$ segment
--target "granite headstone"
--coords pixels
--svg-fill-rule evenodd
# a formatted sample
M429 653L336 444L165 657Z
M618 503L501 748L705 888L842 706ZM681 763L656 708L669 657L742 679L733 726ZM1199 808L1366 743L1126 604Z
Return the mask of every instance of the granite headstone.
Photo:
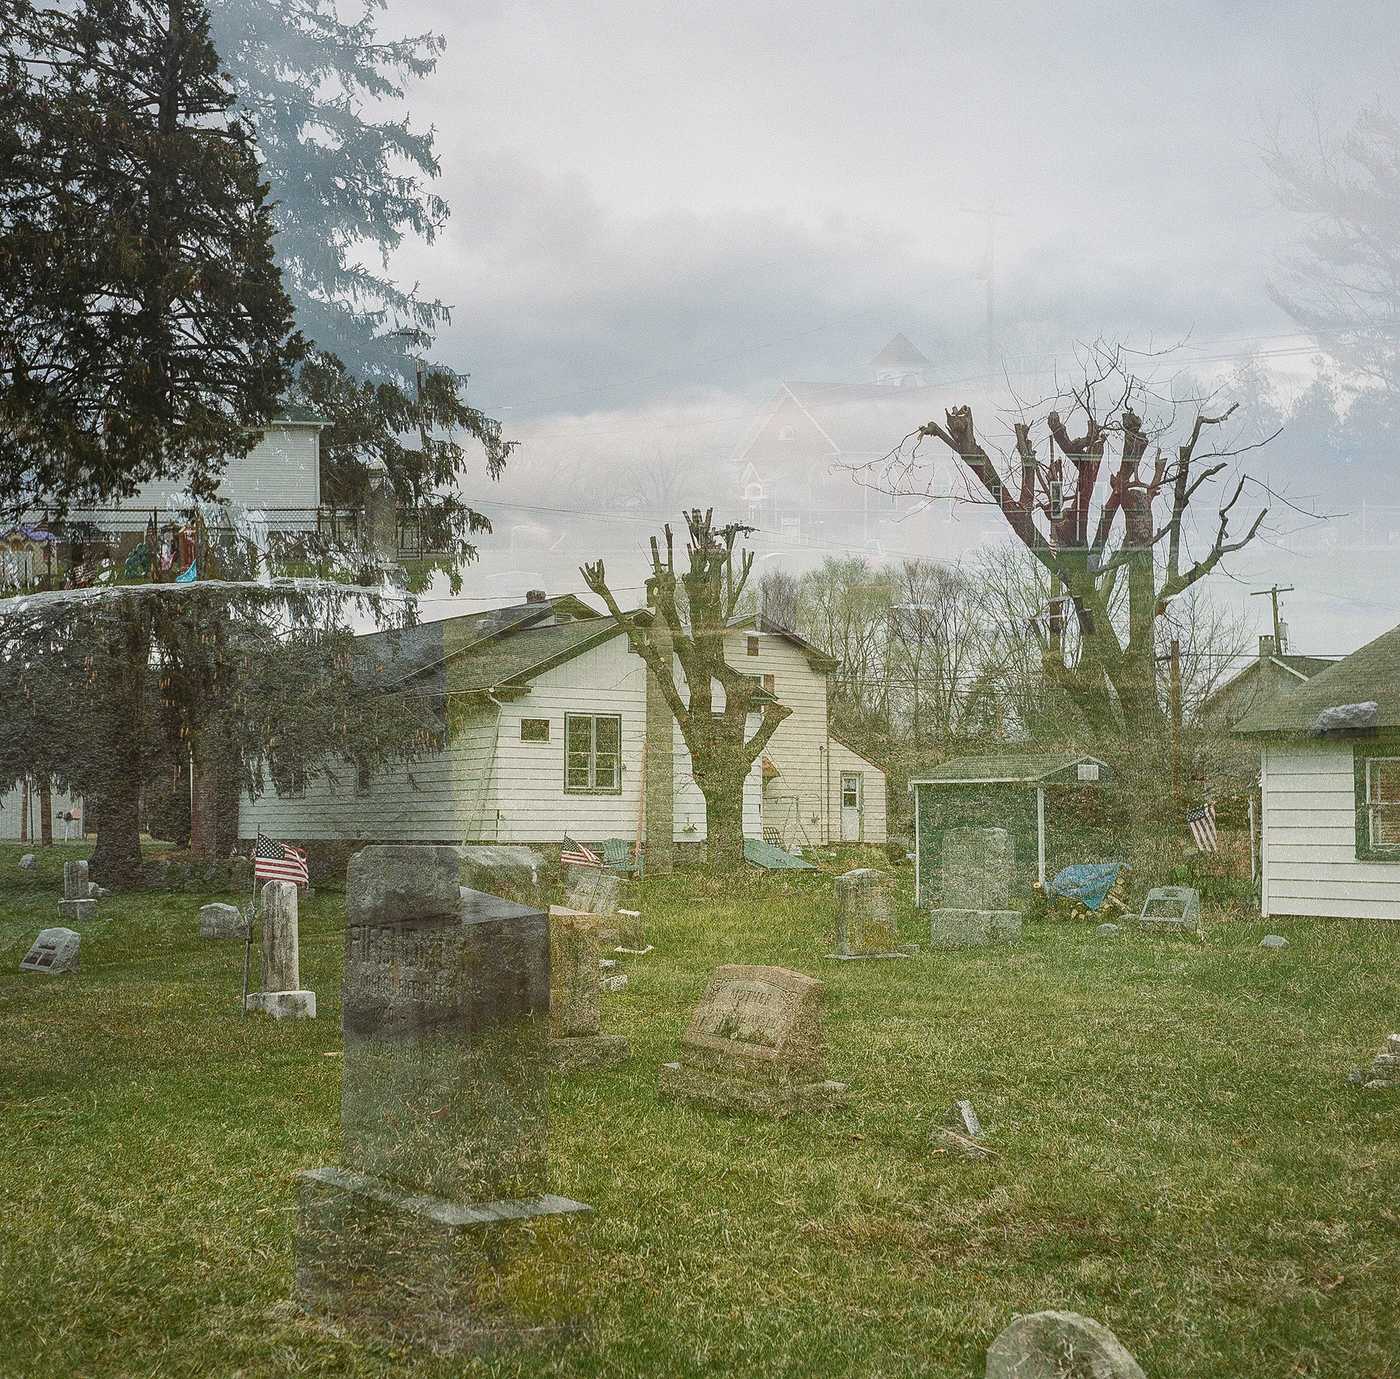
M831 956L844 960L874 958L883 959L906 958L909 954L899 950L893 911L893 879L885 872L869 868L858 868L846 872L836 878L836 920L835 951Z
M33 943L19 963L20 972L36 972L55 974L79 970L80 935L72 930L64 927L53 927L40 931Z
M1008 908L1010 883L1014 873L1014 855L1010 834L1004 828L953 828L943 833L941 857L941 905L930 910L930 942L937 947L979 946L1018 940L1021 932L1021 913Z
M316 1018L315 992L300 986L298 898L296 884L290 881L274 880L266 883L261 893L262 963L262 991L248 995L246 1008L279 1019Z
M600 994L602 989L598 928L592 916L559 913L550 916L550 1046L556 1069L563 1072L616 1064L626 1059L630 1051L625 1037L602 1033Z

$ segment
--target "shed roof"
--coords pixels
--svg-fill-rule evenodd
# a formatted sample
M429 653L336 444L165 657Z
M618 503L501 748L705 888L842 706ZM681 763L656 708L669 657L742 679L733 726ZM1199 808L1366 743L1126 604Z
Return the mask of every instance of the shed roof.
M909 782L911 788L918 785L987 784L997 783L1036 784L1084 764L1093 764L1106 769L1106 762L1087 754L1068 752L1034 754L1016 753L959 757L942 762Z
M1323 709L1375 700L1378 706L1377 728L1400 728L1400 627L1395 628L1321 671L1276 700L1253 709L1238 724L1235 731L1247 735L1272 733L1305 734Z

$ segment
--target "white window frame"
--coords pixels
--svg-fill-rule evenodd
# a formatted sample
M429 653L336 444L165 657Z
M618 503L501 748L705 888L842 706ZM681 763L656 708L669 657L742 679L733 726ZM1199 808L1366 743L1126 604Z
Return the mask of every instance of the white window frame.
M572 795L617 795L622 793L622 716L614 714L566 713L563 738L564 756L564 793ZM613 785L601 786L597 784L599 751L597 746L599 722L606 720L616 723L617 745ZM571 728L576 721L589 722L589 747L587 755L588 782L587 786L570 784L571 755L581 755L571 750L572 737Z

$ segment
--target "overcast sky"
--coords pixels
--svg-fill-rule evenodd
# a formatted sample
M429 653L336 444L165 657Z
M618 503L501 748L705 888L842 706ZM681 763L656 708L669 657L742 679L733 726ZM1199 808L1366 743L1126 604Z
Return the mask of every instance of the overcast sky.
M1334 131L1399 78L1396 0L1180 0L1169 5L1080 0L1051 3L781 4L472 3L390 0L385 29L436 28L449 42L437 74L412 88L411 115L435 126L452 221L435 247L406 249L394 268L457 307L435 353L472 375L472 398L514 425L615 411L618 451L639 455L651 441L644 409L695 405L712 418L763 402L779 379L864 379L862 364L896 331L905 331L933 360L933 379L954 382L987 374L983 279L988 218L969 209L996 205L998 359L1063 358L1076 340L1103 333L1146 343L1188 338L1200 357L1272 349L1277 368L1306 373L1310 349L1264 291L1274 255L1297 229L1278 208L1259 153L1276 136L1302 147L1315 116Z

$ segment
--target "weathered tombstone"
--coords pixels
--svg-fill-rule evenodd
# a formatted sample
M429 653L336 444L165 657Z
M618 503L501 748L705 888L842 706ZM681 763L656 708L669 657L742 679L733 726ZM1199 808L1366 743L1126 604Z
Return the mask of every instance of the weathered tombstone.
M243 939L245 935L245 923L243 915L237 906L224 903L211 903L201 907L199 911L199 937L205 939Z
M887 873L872 868L858 868L846 872L835 879L837 910L834 959L905 959L910 954L899 950L892 903L893 880Z
M619 972L605 975L600 978L600 990L605 994L616 994L626 989L628 985L628 978L626 973Z
M1020 939L1021 913L1008 908L1010 882L1014 872L1014 858L1010 834L1003 828L959 828L946 831L941 844L942 905L930 909L930 942L937 947L978 946Z
M641 912L634 910L619 908L616 913L618 918L619 940L616 951L639 956L652 952L654 947L646 941Z
M1095 928L1095 935L1102 938L1111 937L1115 937L1121 933L1121 926L1115 923L1110 922L1106 922L1099 925Z
M297 888L294 882L275 880L265 883L261 894L263 991L248 995L246 1008L276 1018L316 1018L315 992L300 988Z
M598 929L590 916L556 914L550 916L550 1044L555 1068L562 1072L613 1065L628 1058L630 1050L624 1036L602 1034L600 993L602 989Z
M64 927L54 927L40 931L33 943L19 963L20 972L39 972L53 974L79 970L80 935L72 930Z
M18 864L19 868L23 870L34 870L37 865L37 860L34 854L30 853L26 853L20 857Z
M494 895L536 908L542 908L545 900L546 858L540 853L527 847L492 844L462 846L459 850L461 862L460 879L467 888Z
M661 1092L706 1104L779 1116L793 1111L843 1103L847 1096L847 1084L827 1080L821 1006L825 988L821 980L775 966L724 965L716 968L683 1036L680 1060L661 1067Z
M1110 1330L1093 1319L1070 1312L1046 1311L1017 1317L995 1339L987 1354L986 1379L1146 1379L1143 1371Z
M621 878L618 874L596 867L571 866L567 870L566 890L564 908L576 911L610 916L614 916L620 896Z
M559 1322L557 1293L540 1287L538 1265L544 1251L558 1259L559 1237L540 1230L546 1219L589 1210L579 1203L545 1193L550 1004L548 918L539 910L466 889L445 914L439 860L415 861L425 852L443 853L456 879L456 849L367 848L350 862L342 1003L344 1044L342 1110L343 1165L299 1174L295 1288L303 1305L338 1319L445 1348L474 1347Z
M951 1128L974 1139L981 1137L983 1132L980 1120L971 1102L965 1099L954 1101L944 1122Z
M1201 933L1201 909L1199 892L1193 888L1178 886L1152 888L1147 894L1139 918L1139 924L1144 929L1169 931L1197 935Z
M1350 1079L1369 1090L1379 1090L1400 1088L1400 1034L1389 1034L1380 1054L1375 1056L1368 1067L1357 1069Z
M1260 946L1266 949L1279 950L1289 946L1288 940L1284 937L1279 935L1270 934L1265 936L1261 939Z
M64 898L57 904L60 914L72 921L91 919L96 907L91 894L88 876L88 864L86 859L64 862Z

